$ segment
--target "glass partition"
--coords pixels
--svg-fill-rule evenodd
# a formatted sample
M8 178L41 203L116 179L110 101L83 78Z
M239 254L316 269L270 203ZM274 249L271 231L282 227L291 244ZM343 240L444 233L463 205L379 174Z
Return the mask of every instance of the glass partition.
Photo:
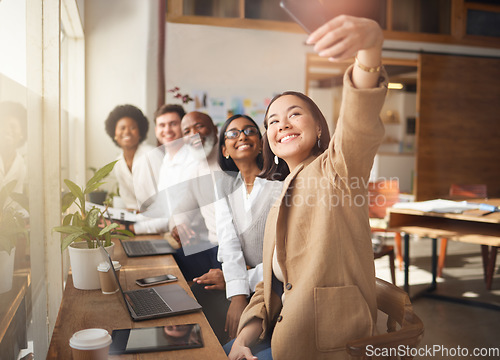
M59 75L60 18L52 16L59 13L61 2L43 2L39 0L0 0L0 92L0 356L1 360L45 358L48 350L50 335L55 322L62 292L62 273L59 239L51 236L50 228L60 222L59 159L61 153L59 147L59 110L60 102Z
M0 353L2 359L17 359L28 354L39 352L43 357L47 349L48 330L46 322L45 257L43 236L33 235L43 233L43 223L36 217L34 209L42 205L41 197L34 184L42 177L39 166L29 166L43 161L43 154L38 146L41 142L42 133L31 131L39 127L41 98L27 89L27 45L28 39L26 15L26 1L5 0L0 3L0 92Z

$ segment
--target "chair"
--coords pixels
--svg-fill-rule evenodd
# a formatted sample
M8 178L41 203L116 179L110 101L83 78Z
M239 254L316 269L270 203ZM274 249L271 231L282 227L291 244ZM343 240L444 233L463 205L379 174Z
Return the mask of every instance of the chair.
M398 359L398 349L416 348L422 339L424 331L424 326L421 320L413 311L408 294L396 286L378 278L376 279L377 309L388 315L387 324L387 332L383 334L373 336L354 340L347 343L346 348L347 353L354 359L371 359L370 353L377 353L384 355L384 351L394 353L395 356L377 356L376 359ZM411 359L414 357L410 356L401 356L400 359Z
M453 184L450 186L449 197L450 199L459 200L475 198L487 198L487 186L484 184ZM442 278L442 271L444 267L446 255L448 239L446 238L440 238L440 249L439 253L438 262L437 276ZM483 254L484 258L484 250L483 244L482 248Z
M369 210L370 224L372 233L379 232L387 233L386 209L399 201L399 184L398 180L381 180L376 182L370 182L368 187L369 197ZM374 252L374 258L377 259L387 255L389 256L389 263L391 271L391 277L393 284L396 284L395 273L395 254L393 246L383 245ZM399 233L397 233L395 238L396 246L398 243L397 236L399 236L399 245L400 246L401 242ZM399 246L398 251L398 254L401 254L401 248Z

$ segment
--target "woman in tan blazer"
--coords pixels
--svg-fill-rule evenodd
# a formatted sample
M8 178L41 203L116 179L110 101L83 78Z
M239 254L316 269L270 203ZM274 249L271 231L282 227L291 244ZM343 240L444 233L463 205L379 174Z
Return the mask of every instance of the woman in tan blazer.
M342 106L334 135L331 141L325 119L312 100L300 93L288 92L278 95L271 102L265 114L264 176L279 179L285 178L282 194L269 213L264 238L263 266L264 278L241 317L238 336L232 345L229 359L254 359L254 352L261 359L268 358L271 351L273 360L308 359L346 359L345 345L347 341L374 334L376 319L375 279L367 203L367 185L373 160L384 133L384 128L379 118L387 87L385 71L381 67L382 31L376 22L368 19L338 16L311 34L308 41L321 56L341 60L356 55L356 62L345 73ZM270 348L259 354L252 346L266 347L266 342L270 342Z

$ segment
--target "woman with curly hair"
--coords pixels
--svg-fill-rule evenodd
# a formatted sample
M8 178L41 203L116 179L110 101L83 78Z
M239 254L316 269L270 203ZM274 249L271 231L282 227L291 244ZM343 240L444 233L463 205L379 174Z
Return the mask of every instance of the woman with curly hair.
M105 122L105 128L107 133L116 145L120 147L122 151L114 168L114 172L118 182L120 194L125 203L127 209L138 210L138 205L134 190L133 177L134 168L139 158L155 147L147 144L141 144L146 138L149 126L148 121L140 109L132 105L119 105L112 110Z

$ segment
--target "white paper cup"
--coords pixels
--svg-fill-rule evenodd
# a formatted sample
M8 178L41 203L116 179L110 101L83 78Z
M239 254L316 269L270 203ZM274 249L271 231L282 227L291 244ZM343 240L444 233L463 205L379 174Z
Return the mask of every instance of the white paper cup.
M114 196L113 199L113 207L117 209L126 209L126 205L123 199L119 196Z
M73 360L107 360L108 358L109 347L112 341L111 337L108 332L104 329L93 328L79 331L73 334L69 342L71 349L72 347Z
M114 276L110 270L110 266L108 262L101 262L97 268L99 275L102 293L105 294L115 294L118 290L118 285ZM121 268L121 264L117 261L113 261L113 266L115 270L117 277L119 276L119 272Z

